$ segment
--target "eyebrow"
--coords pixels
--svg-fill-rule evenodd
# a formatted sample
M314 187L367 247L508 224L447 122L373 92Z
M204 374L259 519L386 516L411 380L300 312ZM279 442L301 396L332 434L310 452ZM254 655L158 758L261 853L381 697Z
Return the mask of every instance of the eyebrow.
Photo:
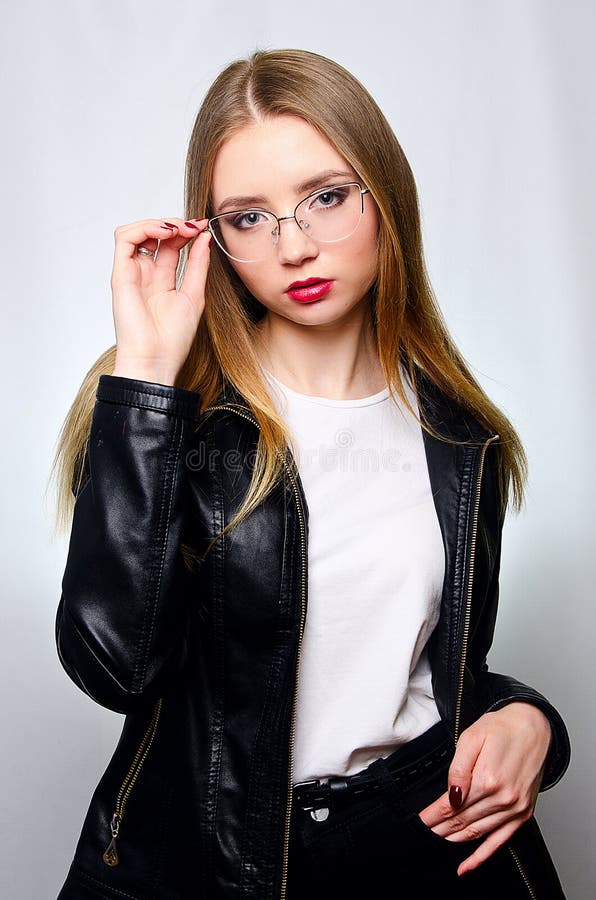
M334 170L326 170L294 186L294 190L297 195L316 190L317 188L328 184L329 180L337 177L351 180L355 179L353 173L349 172ZM265 204L269 202L265 196L232 196L225 199L219 206L218 214L229 207L233 209L243 209L260 204Z

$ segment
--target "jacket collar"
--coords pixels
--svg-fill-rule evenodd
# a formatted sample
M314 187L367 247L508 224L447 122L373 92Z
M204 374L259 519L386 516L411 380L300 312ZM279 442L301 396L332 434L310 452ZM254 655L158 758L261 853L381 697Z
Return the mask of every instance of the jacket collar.
M419 402L420 409L424 412L424 418L433 429L445 437L463 441L484 442L494 433L485 428L471 411L467 409L460 403L447 395L418 367L417 371Z

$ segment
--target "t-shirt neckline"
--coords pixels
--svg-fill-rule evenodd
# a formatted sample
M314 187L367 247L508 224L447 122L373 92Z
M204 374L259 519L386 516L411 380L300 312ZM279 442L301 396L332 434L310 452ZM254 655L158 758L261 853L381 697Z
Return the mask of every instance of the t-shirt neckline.
M282 391L294 398L319 405L348 408L355 407L360 407L372 405L382 402L389 397L389 387L386 386L378 392L363 398L347 399L337 399L314 395L307 395L294 390L282 382L268 370L262 366L264 374L274 381L280 387Z

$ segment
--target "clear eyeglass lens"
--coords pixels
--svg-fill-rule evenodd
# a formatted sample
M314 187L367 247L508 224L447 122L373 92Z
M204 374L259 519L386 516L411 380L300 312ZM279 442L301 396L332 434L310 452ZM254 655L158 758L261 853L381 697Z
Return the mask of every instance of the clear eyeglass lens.
M360 221L362 207L360 187L357 183L343 186L325 188L301 202L296 210L296 218L302 230L315 241L325 243L340 241L348 237L354 232ZM238 261L258 261L270 255L278 239L279 224L272 215L261 210L256 209L228 213L217 218L213 224L217 241L227 254Z

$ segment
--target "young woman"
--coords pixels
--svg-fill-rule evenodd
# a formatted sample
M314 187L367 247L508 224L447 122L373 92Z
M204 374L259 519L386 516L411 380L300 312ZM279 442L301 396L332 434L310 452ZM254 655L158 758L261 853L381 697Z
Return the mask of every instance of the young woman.
M58 449L63 522L75 509L56 625L57 653L70 678L97 703L126 715L119 743L94 793L60 900L92 898L286 900L345 897L562 898L563 892L533 814L538 793L560 780L570 760L568 734L559 714L539 692L486 666L497 606L501 535L510 490L519 509L526 471L525 454L513 427L480 388L449 335L426 277L415 181L402 149L375 101L351 74L327 58L301 50L270 50L230 64L215 80L198 113L187 156L185 218L149 219L116 227L112 288L116 343L90 370L65 422Z

